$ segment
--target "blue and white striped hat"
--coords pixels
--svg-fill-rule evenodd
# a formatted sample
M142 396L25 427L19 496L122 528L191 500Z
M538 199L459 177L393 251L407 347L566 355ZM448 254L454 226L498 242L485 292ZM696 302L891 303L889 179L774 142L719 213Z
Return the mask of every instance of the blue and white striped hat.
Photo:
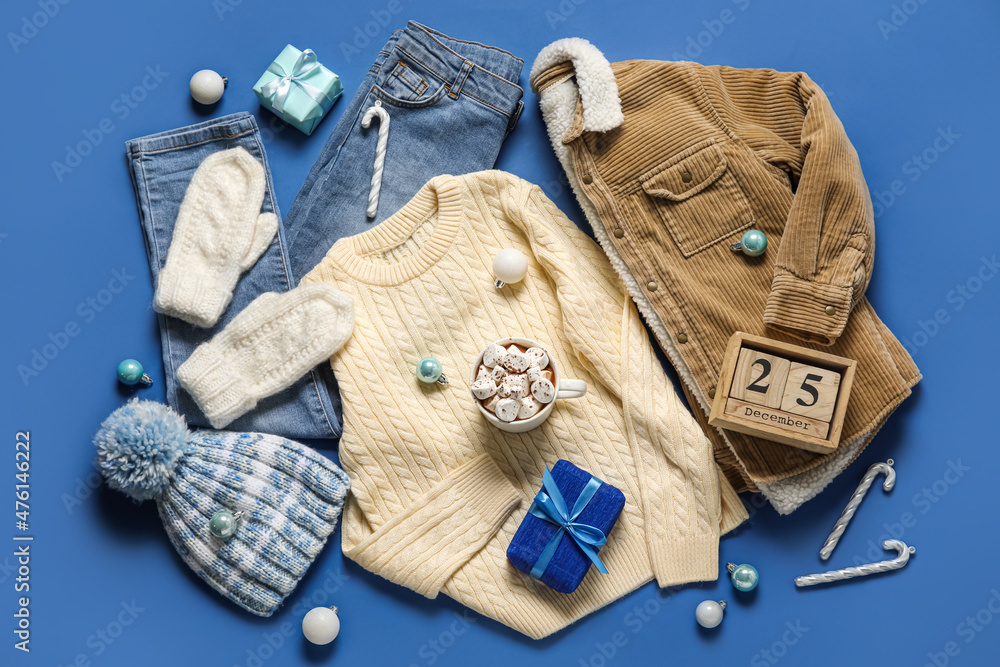
M167 406L151 401L133 399L106 418L95 438L99 465L109 485L137 500L155 499L169 538L184 561L213 588L248 611L261 616L270 616L298 583L335 528L349 487L348 477L332 460L300 444L274 435L206 430L190 432L183 418ZM214 536L209 525L213 515L220 510L242 513L234 535L226 540Z

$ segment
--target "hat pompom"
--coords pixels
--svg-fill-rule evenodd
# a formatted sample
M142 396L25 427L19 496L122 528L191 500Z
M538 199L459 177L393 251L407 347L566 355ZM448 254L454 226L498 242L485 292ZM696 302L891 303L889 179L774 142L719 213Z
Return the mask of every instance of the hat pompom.
M139 501L155 498L167 488L179 461L187 451L189 434L184 418L165 405L153 401L133 399L110 415L102 424L94 440L98 455L99 466L110 487L118 490Z

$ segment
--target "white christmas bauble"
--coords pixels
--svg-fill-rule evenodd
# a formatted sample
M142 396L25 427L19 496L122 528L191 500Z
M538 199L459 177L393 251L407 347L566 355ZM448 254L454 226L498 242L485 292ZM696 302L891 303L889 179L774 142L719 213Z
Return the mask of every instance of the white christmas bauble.
M494 276L499 280L505 283L516 283L521 281L527 273L528 263L527 257L519 250L511 248L507 248L499 252L494 258L492 267Z
M724 602L717 602L710 600L705 600L698 605L696 609L696 617L697 621L702 627L709 628L715 628L722 622L726 603Z
M302 628L305 638L313 644L322 645L329 644L339 635L340 623L337 611L333 608L323 607L318 607L310 610L304 617L302 623Z
M213 104L222 98L226 83L225 79L213 70L205 69L195 72L190 81L190 92L194 100L205 105Z

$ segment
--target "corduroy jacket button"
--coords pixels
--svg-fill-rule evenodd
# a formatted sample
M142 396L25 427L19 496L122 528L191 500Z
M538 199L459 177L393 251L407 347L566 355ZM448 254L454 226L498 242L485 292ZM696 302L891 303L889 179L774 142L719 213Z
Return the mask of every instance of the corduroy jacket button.
M716 387L712 386L708 391L708 395L709 397L714 399L716 395Z
M586 175L583 175L581 181L582 179L583 184L588 185L592 183L593 181L593 177L589 174L584 174Z
M614 237L620 239L624 237L625 233L623 229L621 228L615 228L613 232Z
M647 290L653 292L657 290L658 286L658 284L654 281L649 281L647 284Z
M687 334L683 333L679 333L676 337L676 341L680 344L684 344L688 342L688 338Z
M685 171L681 174L682 180L684 183L688 183L692 181L692 176L690 172L689 171Z
M830 305L825 308L825 312L828 316L832 316L836 314L836 309L834 306Z

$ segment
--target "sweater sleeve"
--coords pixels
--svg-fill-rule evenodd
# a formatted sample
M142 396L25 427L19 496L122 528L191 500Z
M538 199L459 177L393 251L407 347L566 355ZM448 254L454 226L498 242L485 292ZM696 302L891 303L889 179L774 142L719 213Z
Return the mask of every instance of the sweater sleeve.
M366 536L348 535L348 522L344 524L343 553L368 570L430 598L435 598L451 575L480 551L495 534L520 501L520 495L495 464L489 454L483 454L460 466L407 507Z
M554 285L566 335L581 364L590 370L591 380L602 383L620 400L642 497L636 500L644 510L647 550L659 586L714 580L718 577L718 546L721 516L720 486L711 444L690 414L680 402L651 345L634 304L601 249L574 225L536 186L521 182L516 210L508 215L521 225L535 257Z
M783 232L770 292L763 318L766 325L805 341L831 346L841 334L852 309L863 296L873 269L874 247L874 216L871 200L857 154L824 92L804 73L784 73L766 69L752 70L715 67L706 68L722 119L768 162L785 171L797 186Z

